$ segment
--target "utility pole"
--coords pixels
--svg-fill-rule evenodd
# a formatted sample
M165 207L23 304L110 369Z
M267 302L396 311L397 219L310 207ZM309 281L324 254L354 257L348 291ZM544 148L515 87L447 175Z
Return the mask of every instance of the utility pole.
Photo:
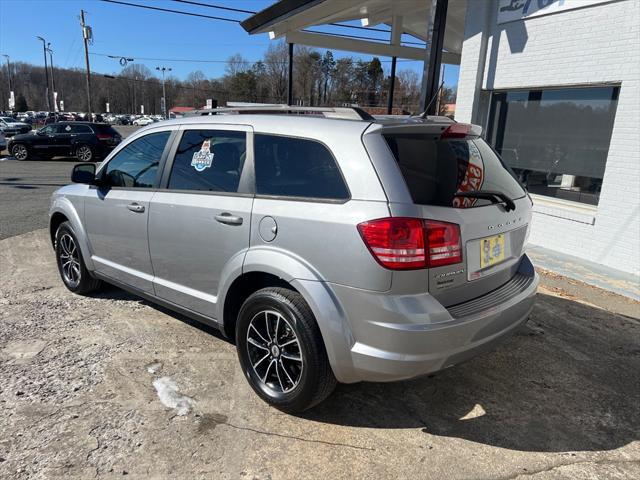
M9 110L13 110L14 106L12 103L12 78L11 73L10 56L6 54L2 55L6 58L7 64L8 75L9 93Z
M47 57L46 46L46 42L43 37L37 36L37 37L43 44L43 50L45 65L45 72L46 86L45 91L47 107L48 111L51 111L51 104L49 92L49 85L48 68Z
M91 79L89 57L88 47L88 43L92 38L92 32L91 27L85 25L85 11L81 9L81 13L80 15L83 38L85 54L86 70L87 99L87 106L89 121L93 120L92 119L91 94Z
M165 119L169 118L168 117L167 112L166 93L165 86L165 71L170 71L173 69L162 66L163 67L156 67L156 71L157 70L162 72L162 87L163 95L161 105L162 109L162 113L164 114Z
M57 94L55 86L54 70L53 59L53 51L50 47L51 43L48 43L47 50L49 54L50 62L51 76L52 88L52 92L54 103L54 111L58 112Z

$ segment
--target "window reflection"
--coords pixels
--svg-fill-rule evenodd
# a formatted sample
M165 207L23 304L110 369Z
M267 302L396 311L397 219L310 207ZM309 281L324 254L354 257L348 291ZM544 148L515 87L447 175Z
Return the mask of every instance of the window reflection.
M489 128L489 140L530 192L590 204L597 205L602 184L620 87L595 87L499 92L494 93L491 106Z

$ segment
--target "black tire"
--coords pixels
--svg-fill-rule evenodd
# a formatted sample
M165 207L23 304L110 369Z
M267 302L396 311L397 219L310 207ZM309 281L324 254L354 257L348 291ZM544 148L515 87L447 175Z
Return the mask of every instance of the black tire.
M61 278L66 287L71 291L78 294L86 294L96 290L101 287L102 282L94 278L87 269L84 262L77 238L69 221L62 223L56 232L55 243L55 247L56 261ZM72 260L68 254L71 249L69 246L69 238L72 240L74 248L72 251ZM73 270L65 263L70 260L73 261Z
M81 144L76 147L75 151L75 155L78 160L82 162L89 162L94 161L96 156L94 150L90 145L85 144Z
M25 145L21 143L16 143L11 146L11 155L19 161L23 161L30 160L32 156L30 149Z
M299 293L285 288L264 288L250 295L240 309L236 326L236 346L240 363L247 379L252 388L265 402L287 413L298 413L313 407L328 397L333 391L337 383L328 359L320 331L312 311ZM276 345L282 345L276 351L275 357L269 357L269 368L274 361L275 374L271 370L271 378L277 375L279 384L274 380L265 382L258 374L253 364L257 362L249 349L257 350L255 344L250 345L247 333L253 320L257 321L265 311L274 312L280 315L280 321L284 320L285 335L280 335L281 340L276 340ZM292 359L284 353L287 340L293 337L292 331L298 342L293 347L302 360L300 369L296 370L295 361L287 360L288 368L284 371L283 358ZM285 377L281 372L298 382L285 380L285 388L281 388ZM272 355L272 342L268 355ZM278 327L274 336L278 337ZM265 322L269 321L267 316Z

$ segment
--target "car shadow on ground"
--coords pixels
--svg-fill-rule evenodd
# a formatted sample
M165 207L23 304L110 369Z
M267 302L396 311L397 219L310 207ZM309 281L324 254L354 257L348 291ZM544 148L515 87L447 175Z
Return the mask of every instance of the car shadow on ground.
M299 416L305 420L361 428L403 429L418 428L426 434L444 437L453 437L512 450L543 452L558 452L612 450L640 439L640 380L640 322L636 319L616 314L562 297L540 294L528 324L495 350L437 374L410 381L391 383L363 383L339 386L332 396L310 411ZM108 287L95 297L143 302L153 308L228 342L218 330L113 287Z
M568 299L540 294L535 309L526 327L494 351L430 377L399 383L341 385L331 397L302 417L319 422L373 428L421 428L424 433L444 437L455 437L511 450L545 452L611 450L640 439L640 343L640 323L635 319L615 314Z
M224 336L220 330L214 327L210 326L174 311L152 302L114 286L105 283L102 288L97 291L87 295L93 298L99 298L115 300L122 300L136 302L150 307L162 313L172 317L180 321L200 330L205 333L212 335L228 343L233 343Z

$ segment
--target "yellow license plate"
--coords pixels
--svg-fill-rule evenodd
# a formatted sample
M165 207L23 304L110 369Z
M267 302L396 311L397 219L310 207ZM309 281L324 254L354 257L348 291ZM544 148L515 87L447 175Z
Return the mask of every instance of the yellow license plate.
M505 256L505 243L504 234L501 234L484 238L480 241L480 267L484 268L492 266L504 260Z

